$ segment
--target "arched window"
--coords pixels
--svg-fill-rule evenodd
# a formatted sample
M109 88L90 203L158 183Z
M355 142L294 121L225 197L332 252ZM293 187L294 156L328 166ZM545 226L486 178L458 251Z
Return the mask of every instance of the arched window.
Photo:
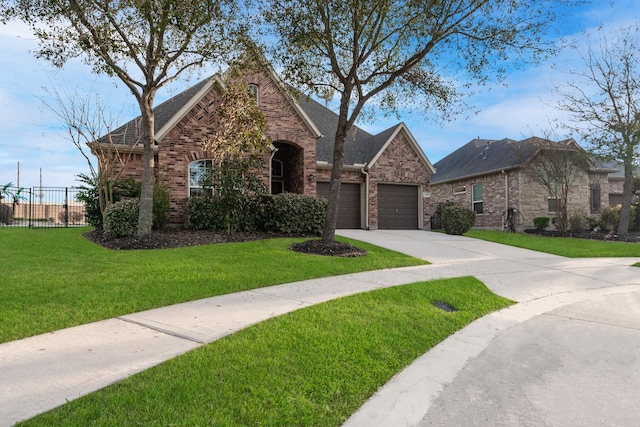
M259 105L259 86L255 84L249 84L248 87L249 94L255 99L257 105Z
M208 159L204 159L189 163L189 197L204 195L206 194L205 183L204 181L212 167L212 160ZM209 188L209 194L211 194L211 190Z

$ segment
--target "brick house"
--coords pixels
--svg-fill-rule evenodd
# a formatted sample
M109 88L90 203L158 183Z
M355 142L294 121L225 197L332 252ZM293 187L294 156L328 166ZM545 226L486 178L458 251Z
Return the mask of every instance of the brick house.
M337 228L392 229L396 228L411 229L428 228L430 218L427 186L431 175L435 170L404 122L375 135L355 127L350 133L346 143L342 184ZM265 72L245 72L243 79L256 98L266 122L266 135L271 142L271 151L265 159L266 168L259 174L272 194L286 192L327 197L332 164L333 140L337 124L337 115L317 102L306 97L294 99L274 71L270 70ZM154 108L155 116L155 174L166 179L171 197L169 223L180 224L184 222L187 198L201 191L197 178L199 171L211 165L210 154L202 149L201 137L211 136L217 125L215 110L224 86L224 75L217 74L202 81ZM140 180L142 173L142 146L137 143L140 133L138 117L110 133L113 141L120 151L130 151L131 155L120 177ZM109 148L104 137L100 140L104 148ZM117 165L113 173L120 171Z
M514 208L521 214L518 229L533 228L533 218L545 216L550 218L556 215L557 202L542 185L529 176L523 168L535 157L541 155L540 145L562 144L565 149L582 150L575 141L571 139L555 143L551 141L534 137L519 141L508 139L497 140L475 139L434 164L437 172L431 177L431 211L435 212L437 202L452 201L475 210L477 214L475 228L502 229L508 208ZM602 208L609 205L609 176L614 170L597 168L592 164L578 175L569 195L568 213L577 212L597 218L600 214Z

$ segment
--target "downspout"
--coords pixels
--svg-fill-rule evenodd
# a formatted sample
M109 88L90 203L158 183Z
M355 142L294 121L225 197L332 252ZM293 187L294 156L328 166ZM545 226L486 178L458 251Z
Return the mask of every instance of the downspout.
M365 178L365 229L368 230L370 229L369 220L369 174L366 169L366 163L365 166L361 169L361 173L364 174Z
M504 215L507 216L508 211L509 207L508 186L508 175L503 169L501 172L504 176L504 181L505 189L504 187L505 193L505 204ZM505 225L505 221L502 221L502 226L504 232Z

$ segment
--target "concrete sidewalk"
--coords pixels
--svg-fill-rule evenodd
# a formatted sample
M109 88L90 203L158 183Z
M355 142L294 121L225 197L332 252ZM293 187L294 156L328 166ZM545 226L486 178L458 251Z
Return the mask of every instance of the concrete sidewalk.
M624 328L630 335L620 339L638 346L638 326L634 321L640 318L638 293L640 289L640 270L629 266L640 259L606 259L574 260L461 237L421 231L385 231L341 230L340 234L429 260L433 265L362 273L293 283L201 300L143 312L0 345L0 426L6 426L60 405L162 362L167 359L271 317L339 297L380 288L430 279L468 275L476 276L495 292L522 303L474 322L430 351L384 387L348 421L345 425L457 425L458 420L446 417L458 412L438 402L450 402L447 393L459 384L464 390L466 373L478 363L505 362L492 356L492 350L501 353L500 338L527 325L545 313L549 321L531 329L545 336L563 319L572 318L568 313L579 312L583 317L601 319L601 324ZM470 425L495 425L472 411L484 409L483 399L477 398L481 409L469 407L466 411L475 422ZM631 360L626 346L623 354L616 354L629 368L639 372L637 359ZM599 298L606 300L608 309L597 311ZM556 350L552 348L543 353L554 359ZM573 307L571 312L555 311L562 307ZM622 309L629 314L621 321ZM573 336L581 332L567 328ZM607 347L614 350L618 347L612 344ZM468 425L466 418L459 425Z

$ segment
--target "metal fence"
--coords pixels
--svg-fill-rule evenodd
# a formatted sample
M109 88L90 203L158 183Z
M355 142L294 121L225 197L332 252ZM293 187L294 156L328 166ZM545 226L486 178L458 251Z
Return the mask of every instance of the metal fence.
M76 198L81 189L74 187L33 187L31 188L5 188L0 201L0 226L20 226L34 228L52 228L86 226L85 204Z

